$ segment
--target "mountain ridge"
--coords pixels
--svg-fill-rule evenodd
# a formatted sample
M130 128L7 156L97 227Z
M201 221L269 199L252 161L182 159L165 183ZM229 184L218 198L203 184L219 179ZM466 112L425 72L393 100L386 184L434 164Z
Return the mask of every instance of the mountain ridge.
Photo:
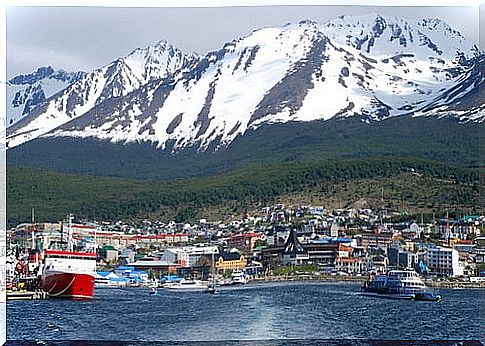
M7 93L7 116L6 121L8 127L29 114L34 108L43 103L49 98L85 76L85 72L81 71L77 72L67 72L63 70L56 70L50 66L43 66L32 72L27 74L23 74L15 76L9 79L6 84Z
M88 97L90 85L86 82L77 94L54 100L38 108L30 118L7 130L7 144L12 147L38 137L62 137L95 138L123 143L144 141L152 143L162 149L172 147L174 153L193 146L199 150L216 149L230 145L237 137L266 124L320 120L328 120L332 118L358 117L364 122L381 121L390 117L407 116L457 117L461 122L482 122L485 117L483 55L475 46L467 43L463 36L440 20L423 20L414 24L402 19L372 15L348 17L340 17L321 26L308 20L278 28L264 28L225 44L222 49L209 53L203 57L188 57L172 46L161 43L153 47L163 47L164 57L175 57L176 63L169 66L169 59L164 59L165 75L157 64L140 63L148 49L135 50L124 60L134 63L121 63L119 59L103 68L108 76L114 76L103 90L107 93ZM133 66L151 66L157 73L144 76L142 82L133 81L134 76L144 75ZM456 106L474 104L472 108ZM110 68L121 72L111 74ZM64 113L54 110L61 107Z
M48 132L62 124L78 117L84 114L102 101L126 95L150 82L152 79L168 77L176 70L190 64L197 58L193 55L185 56L182 52L165 41L161 41L156 44L145 49L136 49L124 58L120 58L103 67L93 70L75 83L51 97L33 111L29 116L24 118L7 128L7 135L18 132L25 137L22 142L36 138L41 134ZM8 148L12 146L7 137Z
M177 151L176 155L172 154L172 147L161 150L149 142L115 143L106 140L74 138L70 137L40 138L18 147L13 148L7 152L7 164L12 165L21 165L65 172L95 175L155 180L169 180L218 174L240 169L253 164L267 165L272 163L321 162L329 160L398 156L431 160L468 167L478 167L484 164L480 160L485 154L479 140L485 135L483 128L471 123L460 124L456 118L419 118L397 117L378 122L363 123L355 118L334 119L327 121L320 121L264 125L256 130L250 130L243 136L238 136L227 148L210 148L205 151L199 151L195 148L188 148Z

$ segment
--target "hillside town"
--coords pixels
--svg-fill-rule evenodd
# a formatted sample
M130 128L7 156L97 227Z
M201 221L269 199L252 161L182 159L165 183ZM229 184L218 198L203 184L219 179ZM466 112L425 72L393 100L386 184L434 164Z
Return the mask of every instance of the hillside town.
M287 277L361 279L371 273L380 273L392 269L412 268L428 280L476 283L480 285L485 281L485 238L483 232L485 217L468 215L457 218L438 218L427 224L419 220L396 222L389 221L396 214L368 209L353 209L329 210L316 206L287 207L283 203L262 208L253 215L248 213L228 223L214 222L202 219L195 223L156 222L145 220L138 224L122 222L92 222L76 220L72 217L57 223L40 222L20 224L9 230L7 237L8 249L6 273L7 288L13 288L23 278L36 277L44 249L61 249L71 238L74 248L97 253L97 282L108 282L113 285L147 285L171 277L192 277L207 279L213 266L218 276L228 279L241 272L245 281Z

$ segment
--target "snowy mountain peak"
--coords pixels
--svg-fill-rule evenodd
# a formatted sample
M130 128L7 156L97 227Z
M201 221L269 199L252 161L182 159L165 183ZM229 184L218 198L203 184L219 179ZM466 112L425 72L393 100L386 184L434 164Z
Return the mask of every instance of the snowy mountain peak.
M95 106L109 99L126 96L130 93L141 88L151 81L168 79L172 77L179 71L190 67L198 60L194 55L184 55L180 50L165 42L160 43L141 49L136 49L125 57L120 58L105 66L88 73L54 97L48 99L22 119L11 126L7 131L13 139L8 142L10 146L17 145L46 133L65 123L84 115Z
M447 23L437 18L425 18L418 21L417 24L419 27L432 31L438 31L445 35L452 37L455 37L460 39L464 39L464 36L458 31L449 26Z
M341 117L358 117L364 121L378 121L397 116L454 116L463 121L482 121L485 117L482 99L485 77L482 55L460 35L440 21L426 20L418 23L405 19L375 15L340 17L323 25L307 20L281 27L265 27L225 44L221 48L202 57L187 55L163 40L144 49L138 49L106 66L92 72L32 112L28 118L9 129L7 139L10 147L40 136L89 137L117 142L152 142L159 147L176 151L191 146L202 150L226 146L250 129L276 123L323 120Z
M118 59L129 68L134 75L142 81L146 82L152 79L165 78L179 70L190 66L198 57L194 55L186 55L181 51L166 41L162 40L155 44L144 48L137 48L124 58Z
M7 83L11 85L18 85L33 84L45 78L47 78L54 73L54 69L50 66L45 66L47 67L40 67L35 71L29 74L24 74L16 76L11 78Z
M50 65L45 67L40 67L35 71L29 74L24 74L13 77L8 80L7 85L31 85L39 82L46 79L58 80L63 82L72 83L77 80L81 78L85 75L85 72L67 72L63 70L54 70Z
M8 127L27 115L36 107L46 101L46 99L52 96L85 76L85 72L67 72L63 70L55 70L50 66L40 67L32 73L20 75L10 78L7 83L7 125Z
M377 14L370 14L359 16L342 16L329 22L321 28L328 36L342 44L347 44L374 56L378 56L391 53L396 54L411 50L422 58L435 57L453 59L463 54L469 58L477 55L476 47L470 43L458 32L439 19L424 19L416 21L401 18L384 16Z

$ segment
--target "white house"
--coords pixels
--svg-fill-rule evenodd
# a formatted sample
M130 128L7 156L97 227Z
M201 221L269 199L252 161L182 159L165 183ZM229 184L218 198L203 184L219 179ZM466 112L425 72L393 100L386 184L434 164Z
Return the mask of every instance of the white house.
M213 253L219 253L217 246L185 246L183 247L169 248L165 249L164 253L160 260L163 261L174 264L177 264L183 267L196 267L200 265L199 260L204 255L209 255Z
M459 260L459 253L456 249L441 247L428 247L425 256L425 263L431 272L435 274L447 276L459 276L463 275L463 265L460 265Z

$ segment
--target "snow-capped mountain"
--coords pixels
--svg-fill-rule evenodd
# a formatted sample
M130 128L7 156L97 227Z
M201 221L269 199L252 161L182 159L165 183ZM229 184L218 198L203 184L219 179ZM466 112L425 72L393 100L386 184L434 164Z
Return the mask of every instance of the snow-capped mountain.
M369 15L339 18L322 25L308 20L278 28L264 28L226 44L218 51L209 53L202 58L187 57L171 46L171 59L146 59L157 49L139 50L99 70L94 71L34 111L23 123L9 129L7 139L9 148L42 135L85 138L90 137L119 142L145 141L155 143L161 148L179 149L194 146L203 150L213 144L226 146L249 129L255 129L264 124L319 120L358 116L367 121L377 121L396 116L457 116L462 121L483 121L485 114L483 95L484 81L482 53L459 33L441 21L429 19L412 23L403 19ZM474 106L457 108L461 104Z
M29 74L16 76L7 81L7 126L11 125L26 115L38 105L44 102L48 98L75 82L84 76L85 72L68 72L61 70L55 70L50 66L45 67L40 67L35 71Z
M198 58L193 55L184 55L181 51L164 41L143 49L136 49L126 57L118 59L103 67L86 74L61 92L48 99L22 119L7 129L7 134L12 136L12 140L7 142L10 147L14 146L38 137L66 123L83 115L105 100L120 98L141 87L153 80L162 80L170 77L176 72L190 66Z
M353 17L342 16L325 24L322 29L330 38L341 44L349 45L368 54L376 55L374 56L410 51L417 57L421 59L428 59L432 51L443 59L453 60L458 56L464 55L468 58L478 53L478 48L470 43L458 32L442 21L436 18L419 20L413 23L405 19L394 17L385 17L378 15L366 15Z

